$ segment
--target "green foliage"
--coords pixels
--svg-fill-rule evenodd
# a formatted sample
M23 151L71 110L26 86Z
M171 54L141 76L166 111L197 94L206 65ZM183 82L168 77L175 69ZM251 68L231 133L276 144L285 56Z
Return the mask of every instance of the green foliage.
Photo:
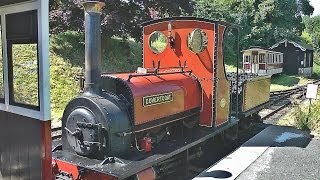
M25 104L31 105L38 106L38 79L37 56L37 44L15 44L12 46L13 60L13 78L14 100L15 102Z
M306 15L303 19L303 22L305 26L305 30L303 35L302 33L302 38L305 42L309 43L314 47L316 51L320 51L320 16L311 17L307 16Z
M233 29L227 29L225 33L225 35L223 45L223 55L224 59L225 67L226 72L236 72L237 70L237 53L238 49L237 44L238 46L237 37L237 32ZM241 59L238 60L241 61ZM240 67L238 68L242 69ZM240 66L240 64L238 65Z
M50 41L51 39L51 44L50 44L52 51L53 52L60 56L69 63L70 63L74 66L83 66L84 64L84 55L85 57L84 48L84 35L85 34L74 31L66 31L61 33L52 35Z
M136 67L141 66L141 56L142 52L140 43L136 43L133 39L129 39L125 40L120 38L109 38L103 37L102 44L102 62L101 67L102 71L109 72L119 72L132 71L136 69ZM84 58L85 54L84 49L84 34L81 32L71 31L67 31L52 36L51 44L51 48L54 53L61 57L67 62L76 67L84 68Z
M318 134L320 133L320 101L319 100L312 102L311 106L309 103L309 101L307 101L301 105L296 105L291 114L290 113L290 118L294 119L293 120L292 125L299 129L306 130L310 130ZM309 105L310 106L310 110L309 107Z
M256 45L268 47L285 38L296 40L298 39L304 27L302 22L301 15L309 15L313 10L308 0L262 0L258 1L254 0L246 0L242 1L234 0L198 0L196 3L194 13L195 16L213 19L223 20L238 24L242 27L240 34L240 44L241 50L250 47L248 46Z
M135 71L138 67L142 65L142 49L141 44L136 42L132 39L125 41L123 39L117 38L112 38L110 41L110 45L106 52L103 54L102 65L102 71L110 73L119 72L124 72Z
M150 46L150 47L154 52L159 53L161 52L166 48L167 44L167 38L164 34L160 33L155 33L153 34L152 34L149 40Z
M301 37L304 42L312 45L315 51L314 52L313 77L316 78L320 78L320 16L311 17L307 16L306 15L303 19L303 22L305 26L305 29L302 34Z
M271 80L271 84L270 91L284 90L291 89L296 86L300 85L304 85L313 80L311 80L303 77L297 76L288 75L282 74L278 74L280 75L273 75Z
M306 130L310 130L309 125L310 127L310 123L308 121L308 113L304 110L303 110L301 106L298 106L294 108L293 112L292 116L293 114L294 122L295 126L299 129Z
M61 118L64 109L68 102L78 94L79 90L78 82L74 79L78 73L84 72L84 37L83 33L72 31L68 31L51 36L50 41L50 65L51 101L52 115L53 119ZM124 41L120 38L113 38L108 40L108 50L103 52L102 63L101 65L102 71L111 72L135 71L136 67L141 66L141 44L131 39ZM104 47L107 42L102 41Z
M102 31L104 35L110 37L114 36L127 38L132 37L139 41L141 34L141 23L148 20L171 16L179 16L182 14L189 14L192 10L192 0L181 0L177 1L159 0L156 1L152 0L118 0L114 1L106 1L106 5L103 9L102 16ZM50 29L53 34L55 34L69 30L78 31L83 31L83 20L84 18L83 9L81 4L82 0L55 0L50 2Z

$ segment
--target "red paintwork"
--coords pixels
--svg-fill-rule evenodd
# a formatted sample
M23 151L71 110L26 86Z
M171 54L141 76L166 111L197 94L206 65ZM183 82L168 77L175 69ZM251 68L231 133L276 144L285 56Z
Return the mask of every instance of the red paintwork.
M140 146L146 153L151 152L152 148L152 143L150 138L146 137L145 137L141 140L140 141Z
M71 175L73 180L117 180L118 178L114 176L113 176L103 173L87 169L85 175L79 179L79 173L78 169L79 167L74 164L57 159L53 159L52 161L53 171L53 178L55 178L56 173L60 171L58 170L69 173Z
M264 70L266 69L266 64L259 64L259 69Z
M41 145L42 151L42 180L51 180L52 178L52 171L51 166L52 156L51 145L52 141L51 136L51 121L41 121L41 135L42 147Z
M201 106L201 90L199 86L198 88L198 83L190 76L186 74L182 74L178 73L179 74L169 74L157 76L146 76L134 77L127 81L130 74L118 74L112 75L124 80L129 86L133 94L134 99L140 98L146 96L181 90L183 91L184 95L184 100L179 100L175 99L174 101L183 101L184 105L183 109L178 109L171 112L177 113L189 110ZM173 114L163 114L161 110L157 108L157 111L148 112L150 111L145 112L142 118L145 119L140 119L136 115L139 112L135 112L135 119L136 124L140 124L139 122L145 122L146 120L150 121L171 115ZM168 108L173 109L176 107L165 107Z
M136 174L137 179L140 180L154 180L156 179L156 175L155 170L151 167L149 168L144 170Z
M163 52L159 54L155 54L150 50L148 40L151 33L155 31L162 31L167 37L169 34L168 29L168 25L169 21L160 22L155 24L150 25L143 28L143 62L144 68L153 68L152 61L155 61L155 65L157 65L159 60L161 62L160 67L163 68L177 67L179 64L179 60L183 62L180 63L183 64L186 60L188 69L191 69L193 73L198 79L200 83L203 90L203 101L202 110L200 114L200 125L207 126L212 126L213 122L212 103L213 91L213 77L214 79L213 71L214 65L213 61L214 57L214 45L215 41L214 34L215 32L214 27L214 23L199 21L173 20L175 21L171 21L173 30L172 33L175 40L175 49L171 49L168 44L168 47ZM201 28L206 34L208 38L208 44L206 50L198 54L193 53L187 46L187 40L188 34L192 32L195 28ZM191 97L192 100L196 98Z
M251 69L251 65L249 64L244 64L244 69L250 70Z
M282 68L283 67L283 63L277 63L273 64L269 64L267 65L267 69L273 69Z
M135 77L131 78L130 82L127 82L129 86L132 91L134 97L138 97L142 96L151 95L159 93L182 88L185 93L185 109L191 109L199 106L199 101L200 94L199 92L200 90L197 83L193 78L188 75L182 74L166 74L168 75L154 76L149 76ZM134 73L128 74L118 74L112 75L127 81L129 75Z

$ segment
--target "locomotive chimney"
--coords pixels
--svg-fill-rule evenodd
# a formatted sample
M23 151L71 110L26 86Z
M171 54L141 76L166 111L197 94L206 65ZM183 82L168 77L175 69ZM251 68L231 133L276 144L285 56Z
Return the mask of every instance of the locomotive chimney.
M85 79L84 90L86 93L90 93L99 94L101 90L100 83L101 76L101 72L100 68L101 64L101 21L100 17L101 15L102 9L105 5L105 3L97 1L84 1L83 5L85 13Z

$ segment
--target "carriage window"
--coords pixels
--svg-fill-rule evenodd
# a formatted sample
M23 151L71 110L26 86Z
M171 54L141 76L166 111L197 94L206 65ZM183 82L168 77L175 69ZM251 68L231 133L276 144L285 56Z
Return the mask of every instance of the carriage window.
M265 63L265 54L260 54L259 57L259 63Z
M150 35L149 40L149 47L153 53L159 54L163 52L166 48L167 44L167 37L161 32L159 31L155 31Z
M271 62L275 63L275 58L276 58L274 53L273 55L273 61Z
M245 63L250 63L250 56L245 56Z
M10 90L9 99L9 103L13 105L39 110L39 106L38 67L38 35L37 10L24 12L6 15L7 39L8 62L9 72L9 92Z

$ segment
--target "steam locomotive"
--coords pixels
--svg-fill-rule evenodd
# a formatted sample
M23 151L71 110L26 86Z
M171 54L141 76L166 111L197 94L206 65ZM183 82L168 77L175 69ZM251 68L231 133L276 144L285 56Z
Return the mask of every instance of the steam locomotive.
M227 28L237 28L237 26L225 22L189 17L181 17L162 19L143 23L143 66L135 72L114 74L101 73L100 66L101 59L100 16L104 3L93 1L88 1L84 3L85 15L85 74L83 86L84 93L70 101L65 110L62 119L62 132L61 149L55 149L53 153L53 171L55 179L124 179L128 178L149 179L156 179L164 177L174 171L177 167L185 162L185 154L188 160L197 156L201 143L206 141L218 134L236 128L240 120L252 115L265 106L269 98L270 76L261 77L249 76L252 78L239 81L241 77L238 73L226 74L224 66L223 49L223 41Z

